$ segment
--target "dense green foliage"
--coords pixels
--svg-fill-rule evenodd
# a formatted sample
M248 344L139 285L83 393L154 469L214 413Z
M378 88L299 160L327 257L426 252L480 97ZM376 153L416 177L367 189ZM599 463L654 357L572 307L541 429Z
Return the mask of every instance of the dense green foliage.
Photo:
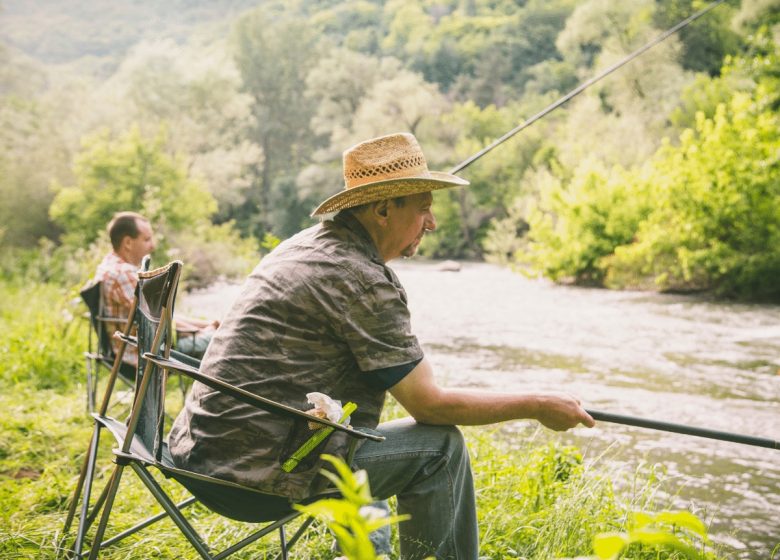
M775 280L780 272L780 253L778 249L780 230L780 116L775 109L777 85L768 83L778 72L777 52L763 43L764 53L751 58L749 63L764 68L762 77L719 101L724 92L723 82L745 77L746 58L728 62L721 78L703 93L691 91L693 104L701 106L691 126L683 131L677 143L666 141L643 166L607 171L597 162L586 161L569 177L552 177L529 214L529 244L517 252L520 261L555 279L569 278L617 287L655 287L666 290L709 290L725 296L780 300L780 286Z
M584 80L592 76L704 5L694 0L641 0L628 4L596 0L510 1L506 0L346 1L179 2L175 6L121 0L99 10L82 1L63 9L60 3L44 0L36 8L11 0L0 15L0 194L0 238L5 245L35 247L41 236L76 247L97 238L112 211L129 209L150 212L167 248L196 256L200 236L225 240L204 254L222 256L238 235L251 240L196 279L205 282L218 270L247 268L233 265L268 234L283 238L312 223L309 214L317 203L340 188L340 154L348 145L371 136L408 129L419 137L433 168L444 169L463 160ZM490 258L526 266L550 277L611 286L631 285L668 289L704 289L746 298L777 298L755 278L772 271L774 257L764 251L771 243L773 192L764 188L747 206L762 206L760 230L736 242L720 240L728 220L696 225L696 212L680 212L676 222L730 248L707 251L678 236L664 236L668 211L656 206L655 174L662 174L670 193L682 188L680 181L721 185L729 178L746 190L777 180L777 168L760 154L773 150L772 138L763 138L764 148L742 151L743 169L726 171L684 159L690 170L664 175L663 168L690 128L690 147L703 143L697 112L712 120L722 103L731 127L753 127L730 113L733 98L746 93L754 103L749 119L772 120L780 108L776 47L780 33L778 0L743 0L722 5L462 172L473 186L437 194L438 231L427 238L421 252L438 258ZM714 197L706 205L711 212L723 213ZM208 224L228 224L217 232L208 231ZM721 134L721 150L728 150L730 140ZM709 139L707 151L715 159L717 150ZM652 239L667 238L663 251Z
M109 137L108 130L84 141L82 150L75 162L76 185L68 187L55 187L57 194L50 208L50 213L54 221L60 225L65 233L63 242L76 246L85 246L99 238L117 208L136 208L159 228L160 223L173 230L180 230L189 225L205 222L216 209L216 203L207 191L187 177L183 167L164 152L165 138L161 135L150 141L143 140L138 129L132 129L128 134L114 141Z
M618 246L607 266L615 281L628 270L629 276L652 276L657 285L665 289L713 289L726 295L780 298L780 287L776 281L780 269L780 115L756 109L756 100L747 95L736 95L729 104L720 104L711 120L700 113L695 130L686 130L681 137L679 146L664 145L653 160L654 173L650 177L651 185L648 189L653 205L648 217L638 224L635 243Z
M53 220L62 227L64 249L77 253L84 247L100 246L107 252L105 226L119 208L136 208L154 224L156 244L155 261L160 262L172 257L184 260L186 264L185 273L189 287L207 284L217 278L226 276L237 277L246 273L253 264L257 248L253 238L242 239L230 221L217 226L209 220L218 207L214 198L199 182L188 177L183 165L165 153L166 138L162 131L152 140L143 138L135 127L122 137L113 141L105 130L86 140L76 162L74 172L77 183L70 187L54 186L57 192L49 210Z

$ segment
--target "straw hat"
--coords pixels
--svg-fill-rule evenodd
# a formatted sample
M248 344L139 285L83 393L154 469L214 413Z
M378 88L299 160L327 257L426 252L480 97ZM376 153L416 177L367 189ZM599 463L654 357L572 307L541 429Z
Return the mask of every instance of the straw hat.
M343 155L343 167L345 186L343 190L324 201L311 215L314 216L356 206L370 202L425 192L449 187L468 185L468 180L446 173L429 171L423 152L414 136L408 133L397 133L369 140L358 144L345 151Z

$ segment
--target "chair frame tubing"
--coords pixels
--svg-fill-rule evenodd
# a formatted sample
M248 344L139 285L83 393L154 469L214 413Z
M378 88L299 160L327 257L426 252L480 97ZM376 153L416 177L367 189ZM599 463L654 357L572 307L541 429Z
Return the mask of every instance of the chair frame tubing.
M82 491L84 492L76 539L73 552L79 557L84 537L95 516L100 509L105 498L105 489L98 500L91 515L89 513L89 501L94 475L100 432L103 427L96 419L90 444L82 466L76 487L66 518L62 534L67 535L73 521ZM116 381L129 336L132 329L137 301L136 297L125 325L124 336L120 338L120 344L108 380L99 411L99 416L104 416L108 409L109 403Z
M95 425L89 449L84 461L77 486L66 520L64 534L68 532L74 518L79 498L83 492L77 535L74 548L66 551L79 559L97 560L101 549L108 547L166 517L170 517L203 560L222 560L278 529L281 549L277 559L288 560L288 552L314 521L313 517L307 516L289 541L285 533L285 525L304 514L297 511L292 511L280 519L270 522L220 552L212 553L205 541L180 511L198 501L194 496L176 504L149 470L150 465L138 461L130 452L134 435L140 419L141 407L137 406L147 395L154 365L161 367L160 374L167 377L170 360L170 343L163 346L163 356L144 354L146 361L143 373L136 390L132 411L121 448L114 450L115 466L106 485L90 512L89 502L94 475L101 430L108 427L103 421L114 386L120 363L134 320L139 298L137 293L134 304L123 335L119 336L121 343L98 414L94 413ZM111 537L104 540L111 512L125 468L129 465L164 510ZM172 305L173 297L170 293L161 310L159 323L155 332L152 347L158 350L166 332L172 328ZM99 514L100 518L90 550L83 551L86 534ZM172 280L174 297L180 269L175 272ZM340 429L345 430L345 426L337 425ZM196 379L200 377L195 369Z
M90 552L89 560L95 560L102 545L102 541L124 467L122 460L117 462L109 487L108 493L94 540L94 544ZM140 415L140 409L136 404L141 402L145 396L149 383L153 364L146 362L140 385L136 393L132 414L128 426L124 443L121 450L123 454L129 453L132 441L132 437L137 427ZM171 320L168 302L162 308L161 320L154 337L152 348L159 348L165 328L170 328ZM201 550L196 546L197 551L202 554ZM208 558L208 552L204 557ZM166 354L168 349L166 344Z

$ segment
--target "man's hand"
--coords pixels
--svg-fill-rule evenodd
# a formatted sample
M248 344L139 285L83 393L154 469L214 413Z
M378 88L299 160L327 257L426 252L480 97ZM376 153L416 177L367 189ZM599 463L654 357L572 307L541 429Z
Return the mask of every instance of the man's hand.
M546 427L556 431L564 431L575 427L580 423L588 427L595 427L595 420L582 408L580 400L566 393L544 393L538 395L539 401L539 408L536 415L537 420Z

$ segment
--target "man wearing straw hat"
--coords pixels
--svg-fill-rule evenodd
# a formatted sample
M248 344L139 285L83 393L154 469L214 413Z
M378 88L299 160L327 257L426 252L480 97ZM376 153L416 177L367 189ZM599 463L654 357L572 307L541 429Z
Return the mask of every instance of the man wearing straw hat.
M468 453L457 424L486 424L520 418L536 419L555 431L594 423L575 398L565 394L509 394L439 387L416 337L412 334L405 290L386 262L414 255L424 234L437 226L431 208L433 190L468 185L465 180L450 174L429 171L421 148L412 134L394 134L362 142L343 153L345 188L321 204L312 215L337 214L283 242L256 267L210 345L201 370L256 393L307 410L306 395L318 391L342 402L352 401L359 405L351 424L375 429L387 438L383 443L366 442L356 453L353 466L367 471L373 495L381 499L397 496L399 513L411 514L412 520L399 525L402 558L478 558L478 542L475 497ZM251 485L267 493L301 500L323 489L321 453L345 456L347 441L336 433L288 473L281 466L311 435L305 424L278 418L213 393L197 383L170 434L170 450L177 465ZM387 390L412 417L377 426ZM257 502L257 496L230 496L230 506L250 515Z

